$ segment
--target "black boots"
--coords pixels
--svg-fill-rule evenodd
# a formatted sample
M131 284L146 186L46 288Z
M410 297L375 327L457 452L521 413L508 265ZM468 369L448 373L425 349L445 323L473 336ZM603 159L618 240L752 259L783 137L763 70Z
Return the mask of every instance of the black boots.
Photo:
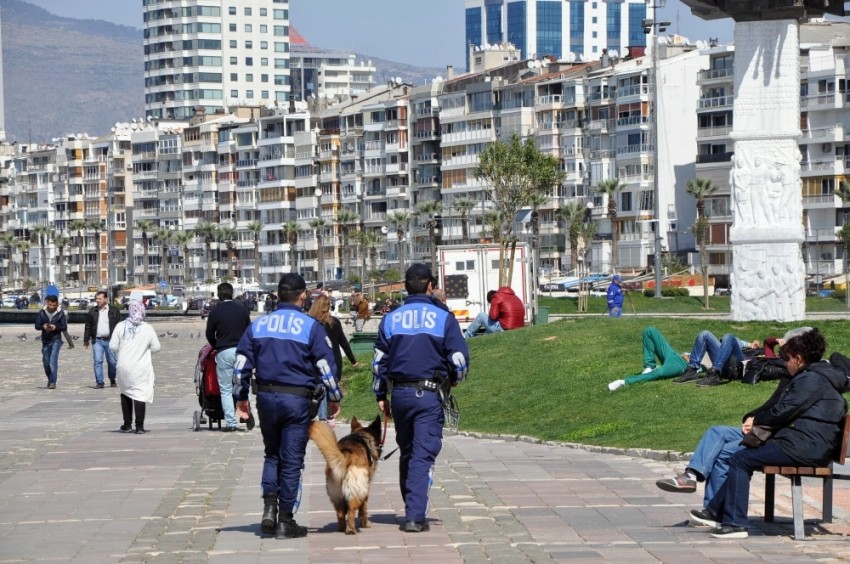
M263 496L264 508L261 523L261 532L268 534L275 534L277 526L278 500L276 493Z
M307 536L308 532L307 528L296 523L291 513L285 515L281 513L277 528L275 535L276 539L299 538Z

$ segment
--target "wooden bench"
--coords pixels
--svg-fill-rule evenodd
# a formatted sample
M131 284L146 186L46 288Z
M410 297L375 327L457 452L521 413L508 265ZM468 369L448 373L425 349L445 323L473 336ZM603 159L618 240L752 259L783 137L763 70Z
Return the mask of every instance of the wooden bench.
M850 435L850 414L844 420L842 436L840 446L829 466L821 467L802 467L766 466L762 470L765 475L765 496L764 519L768 522L774 521L775 483L775 477L778 475L790 478L792 487L792 502L794 533L794 540L803 540L805 537L802 492L802 477L820 478L823 483L822 522L832 523L833 479L850 479L850 475L838 475L833 472L834 465L843 465L847 454L848 442Z

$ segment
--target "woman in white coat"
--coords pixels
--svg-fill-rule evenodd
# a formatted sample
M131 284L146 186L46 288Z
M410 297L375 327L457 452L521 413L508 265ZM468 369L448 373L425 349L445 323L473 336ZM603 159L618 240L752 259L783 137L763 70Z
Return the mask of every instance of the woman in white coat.
M117 381L121 394L121 403L123 415L123 425L119 428L124 433L133 431L131 424L135 409L135 434L142 434L146 432L144 425L146 403L153 403L155 374L153 369L151 353L161 350L161 345L153 328L145 322L145 307L142 303L134 301L129 304L129 317L117 325L110 340L110 348L117 356Z

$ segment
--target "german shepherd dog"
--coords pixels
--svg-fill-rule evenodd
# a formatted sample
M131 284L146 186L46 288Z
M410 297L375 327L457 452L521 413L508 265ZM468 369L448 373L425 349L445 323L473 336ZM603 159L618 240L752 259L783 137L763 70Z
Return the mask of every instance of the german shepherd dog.
M364 427L354 416L351 421L351 433L337 441L333 431L326 423L318 421L312 423L309 430L309 438L315 442L326 461L326 491L336 511L338 523L338 531L356 535L355 516L359 512L361 529L371 527L368 517L367 506L371 482L376 469L380 455L381 419L380 414L368 427Z

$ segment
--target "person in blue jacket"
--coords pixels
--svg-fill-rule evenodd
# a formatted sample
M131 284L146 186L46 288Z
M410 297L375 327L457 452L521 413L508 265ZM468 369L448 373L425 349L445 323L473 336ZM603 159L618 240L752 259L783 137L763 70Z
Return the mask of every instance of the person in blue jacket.
M399 471L400 487L405 506L405 522L401 529L406 532L416 533L430 530L426 518L429 488L435 460L441 449L444 418L440 385L456 385L466 377L469 363L469 352L457 321L444 304L431 296L436 282L428 265L418 263L410 266L405 273L405 286L409 295L402 306L385 315L379 326L373 362L373 389L381 412L387 413L387 394L391 394L391 413L395 422L396 440L400 450Z
M308 529L297 524L294 518L310 425L309 402L319 378L326 389L329 414L338 415L342 393L335 378L335 361L327 334L322 324L302 311L306 295L305 280L295 272L282 275L278 288L279 304L277 310L254 320L245 331L237 345L235 371L240 383L236 391L237 409L242 412L249 411L248 394L251 383L252 371L256 373L257 395L256 403L265 450L261 483L264 505L261 526L262 533L275 534L277 539L305 537Z
M607 301L609 317L621 317L622 313L622 308L624 300L624 294L621 286L622 280L620 275L615 274L612 279L612 281L607 290Z
M67 316L65 312L59 309L58 295L48 295L45 299L45 307L38 312L35 323L35 329L41 331L43 368L48 379L47 389L55 389L58 377L58 363L59 353L62 346L62 333L67 330Z

